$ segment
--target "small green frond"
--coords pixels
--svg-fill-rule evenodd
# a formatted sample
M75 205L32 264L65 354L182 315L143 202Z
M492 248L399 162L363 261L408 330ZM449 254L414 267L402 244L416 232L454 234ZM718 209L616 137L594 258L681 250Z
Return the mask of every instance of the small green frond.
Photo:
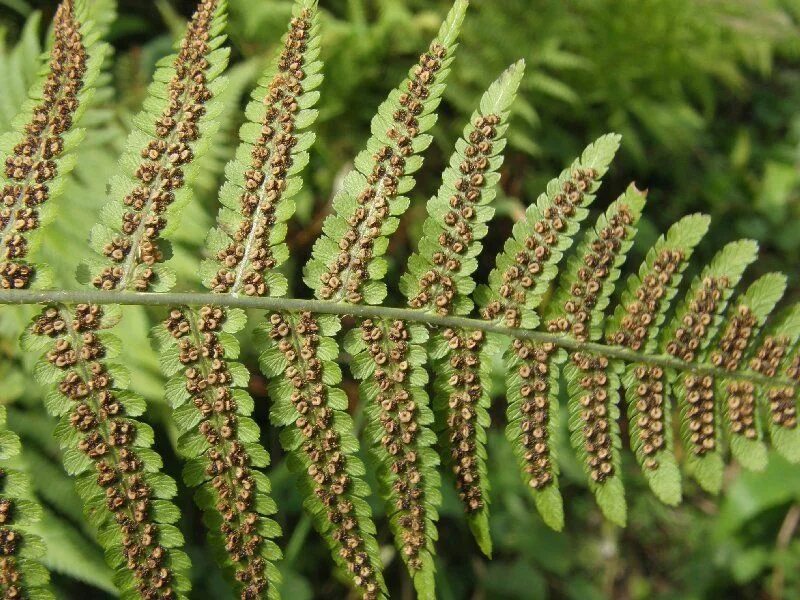
M480 241L488 232L488 224L494 213L491 203L495 198L511 107L524 72L524 61L513 64L493 82L484 94L456 146L438 192L427 204L428 213L418 251L410 258L407 271L401 279L401 289L409 300L409 305L436 314L468 314L474 306L470 297L475 285L472 275L478 267L477 258L483 248ZM465 509L471 529L485 554L491 554L491 541L488 529L489 490L485 462L485 431L489 424L488 408L489 397L482 389L480 378L489 376L481 366L482 334L449 330L434 333L430 345L444 350L436 355L434 408L444 460L455 474L457 491ZM420 439L434 441L428 426L433 423L423 414L419 415L428 422L414 423L420 430ZM420 595L433 596L433 586L417 586ZM429 558L430 567L424 581L433 580L433 560ZM426 535L435 540L436 531L432 521ZM438 498L438 487L430 491ZM381 420L390 416L382 413Z
M800 464L800 428L798 428L797 415L800 381L800 371L798 367L798 341L800 341L800 304L796 304L787 310L770 326L766 328L757 348L749 362L750 369L760 374L770 377L786 375L798 383L794 386L778 385L771 387L758 386L757 395L761 411L767 424L772 446L789 461Z
M353 433L353 423L347 412L348 402L346 394L338 387L342 376L339 366L334 362L338 355L338 345L333 338L341 326L338 318L330 316L315 317L309 312L297 314L272 314L260 332L266 343L260 358L261 371L271 380L269 392L272 402L270 417L273 424L281 429L281 443L288 454L290 468L298 475L304 495L304 506L314 519L315 526L329 545L333 558L364 599L386 598L386 590L381 571L382 567L370 508L364 498L369 495L369 488L362 478L365 472L364 465L356 455L358 443Z
M238 356L239 346L234 335L245 323L240 319L228 319L227 309L207 306L197 311L184 307L173 310L156 335L162 340L160 362L169 380L166 385L167 400L174 410L174 419L180 433L178 448L186 460L184 479L187 485L198 488L194 498L204 513L204 521L209 530L209 537L232 584L241 597L261 597L276 598L279 579L275 562L282 556L273 539L280 535L280 528L270 516L277 510L269 494L271 486L267 477L259 471L269 465L269 455L261 444L259 426L250 418L255 403L246 390L250 375L244 366L231 360Z
M520 61L509 67L486 91L459 140L442 177L442 184L437 193L427 204L428 217L424 224L418 251L409 258L407 272L401 277L401 290L409 300L409 306L440 314L469 314L473 307L470 296L476 285L472 276L478 267L477 257L483 249L480 241L488 232L487 224L494 215L494 208L490 206L495 197L505 146L509 112L524 72L524 62Z
M636 227L645 203L645 195L631 185L623 196L615 201L586 235L564 271L557 291L548 307L545 325L549 331L566 333L580 340L596 340L601 337L604 313L636 233ZM573 352L563 369L568 389L569 424L572 444L584 467L600 507L607 518L620 526L625 526L627 512L621 474L621 440L619 428L619 377L616 368L610 368L609 358L582 352ZM550 404L558 402L557 389L551 391Z
M744 365L759 331L785 292L787 281L784 275L772 272L756 280L729 308L725 324L711 350L705 353L703 360L728 371L736 371ZM718 400L719 410L724 415L727 437L732 455L744 466L752 470L763 470L767 464L767 449L762 440L762 424L758 414L754 384L721 377L715 384L713 390Z
M91 273L91 284L102 290L166 291L174 285L175 274L162 264L168 251L161 240L178 227L180 210L191 200L191 185L197 175L196 158L206 152L218 124L217 118L223 107L214 99L225 85L225 78L219 77L227 65L229 50L223 46L227 3L223 0L201 0L176 53L160 61L142 110L133 120L135 126L126 143L126 151L120 161L118 172L109 183L110 199L101 212L101 221L92 229L91 246L98 255L82 268L82 274Z
M422 165L421 153L431 144L432 137L427 133L436 122L436 114L455 53L456 41L467 5L466 0L457 0L435 38L401 85L391 92L379 108L371 126L372 136L355 160L355 167L345 179L333 202L334 213L324 221L323 234L314 246L313 254L304 271L304 280L320 299L355 303L379 304L386 298L386 285L381 281L388 265L384 256L388 246L388 236L397 229L400 215L406 211L410 201L405 195L416 185L413 175Z
M63 189L65 176L74 168L74 150L83 138L84 132L76 127L91 101L95 84L108 51L106 44L100 42L91 21L82 20L88 16L84 1L74 5L73 0L64 0L58 8L53 25L53 43L48 63L29 93L29 101L12 123L14 130L0 137L0 161L5 167L0 183L3 209L0 213L0 287L4 289L19 289L35 286L41 288L49 286L52 278L37 256L46 227L55 219L55 199Z

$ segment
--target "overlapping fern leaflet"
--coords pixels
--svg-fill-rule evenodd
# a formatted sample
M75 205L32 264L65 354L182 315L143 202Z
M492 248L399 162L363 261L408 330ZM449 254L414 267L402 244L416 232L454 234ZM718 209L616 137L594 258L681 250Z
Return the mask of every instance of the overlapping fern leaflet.
M629 277L620 301L606 329L605 338L607 343L649 353L657 351L659 332L671 303L675 296L693 251L708 230L709 218L704 215L694 214L683 218L671 226L666 235L661 237L649 251L638 272ZM674 454L672 428L669 418L672 414L670 398L662 383L663 368L641 364L613 365L622 378L628 409L630 444L653 492L665 503L677 504L681 497L680 475Z
M490 204L495 197L509 112L524 71L524 63L520 62L509 68L489 87L457 143L438 193L428 201L428 213L418 251L410 258L408 269L401 280L401 287L412 307L441 315L469 313L473 305L469 297L475 285L472 274L477 268L477 257L494 211ZM423 386L427 381L421 344L428 336L422 332L403 337L391 332L389 346L381 348L381 337L374 337L373 322L367 322L361 337L349 349L367 372L356 377L372 375L362 386L362 396L370 402L374 425L369 434L382 445L374 447L380 463L386 468L387 498L399 512L395 533L403 541L405 553L423 565L415 579L418 589L432 593L433 587L423 588L424 578L432 578L432 542L436 537L435 522L437 513L439 477L434 468L439 463L430 447L434 438L429 428L433 418ZM438 410L442 440L447 453L446 460L453 468L471 527L485 552L491 553L487 515L488 498L479 476L486 473L483 461L483 440L472 425L475 420L487 421L486 405L467 395L459 412L464 421L461 427L447 427L447 399L440 400ZM441 360L437 373L449 368L453 377L466 376L468 368L456 369L445 360L443 351L432 355ZM429 347L447 349L444 336L450 337L454 332L434 332ZM378 324L392 331L416 331L415 327L399 322ZM409 538L421 546L427 537L427 548L422 554L407 547ZM476 381L465 381L463 385L480 390ZM415 510L430 523L412 517ZM408 383L404 373L398 371L410 370ZM414 574L414 563L408 559L409 566ZM464 439L455 441L452 432ZM408 464L409 453L415 464ZM414 503L415 490L419 496Z
M0 157L4 168L0 194L0 289L20 289L32 286L47 287L51 280L42 264L35 268L37 250L41 245L43 228L55 218L55 199L60 193L66 176L74 165L72 152L85 133L76 127L91 100L93 88L108 50L107 46L99 41L91 21L87 2L83 0L64 0L59 6L53 24L53 41L45 71L29 93L30 100L13 122L14 130L0 138Z
M4 598L29 598L39 600L47 600L55 597L49 587L49 573L41 562L45 549L42 540L28 530L30 525L40 521L42 508L36 500L28 476L24 473L7 466L7 461L18 456L21 450L21 443L19 437L7 428L5 407L0 405L0 592Z
M753 350L759 331L785 292L787 280L783 274L771 273L759 278L729 307L719 337L705 353L703 360L727 371L736 371L747 364L746 358ZM766 467L768 458L766 446L763 441L763 430L756 403L754 383L747 381L737 381L722 377L715 381L712 388L717 413L722 415L727 441L732 455L744 466L753 470L762 470Z
M610 134L600 138L585 149L580 158L547 185L547 190L527 209L525 218L514 226L513 237L505 242L504 252L497 257L495 269L489 274L489 285L479 287L476 294L483 318L512 327L535 328L539 322L535 309L539 306L547 288L558 272L558 265L566 250L571 246L605 173L619 146L619 135ZM557 423L557 403L551 400L557 389L557 370L551 369L554 347L517 338L505 353L504 360L507 370L508 425L506 432L521 466L524 480L531 490L538 509L546 523L557 530L563 528L563 507L558 485L558 471L552 441ZM476 356L470 362L482 364L487 360ZM482 386L486 395L488 382L484 377Z
M281 552L271 539L280 534L277 524L267 516L275 511L268 478L254 469L266 467L270 458L259 442L259 428L249 416L255 405L247 391L248 371L242 364L235 362L239 346L232 334L244 327L247 318L243 311L207 306L199 310L183 307L174 309L157 334L162 340L162 363L168 376L167 395L181 433L180 448L190 461L183 474L187 485L201 486L196 499L203 510L222 564L228 566L242 598L276 597L279 580L275 563ZM259 83L246 110L249 122L242 127L237 157L227 167L227 180L220 192L222 204L217 226L207 240L215 258L204 262L201 272L205 285L218 294L284 295L287 285L282 275L274 271L286 258L285 222L294 212L292 196L300 189L301 179L296 175L308 163L307 149L315 137L305 130L315 119L316 88L321 81L319 54L319 29L316 2L298 1L278 58Z
M121 315L118 307L52 305L43 310L22 341L27 348L49 348L36 370L38 379L51 389L46 403L51 413L62 418L56 434L65 450L65 466L70 474L78 475L77 486L89 518L98 530L109 564L116 569L115 583L122 592L150 598L181 598L189 589L187 556L177 548L183 545L182 534L172 525L180 515L169 500L177 492L174 481L160 472L163 462L152 449L153 430L134 419L145 411L145 400L127 391L129 376L125 368L110 362L119 353L120 341L106 330L114 326ZM223 80L215 79L227 63L227 50L220 48L225 17L224 3L208 0L200 2L176 55L165 60L158 70L143 112L136 119L137 129L129 136L129 149L120 166L122 172L133 171L135 180L123 174L114 178L110 194L124 196L122 203L111 200L102 213L107 225L98 225L92 231L92 244L118 266L104 267L93 283L102 289L167 289L171 279L158 263L165 257L156 244L168 225L176 226L174 207L189 197L186 184L192 180L192 162L203 150L202 144L216 115L212 96ZM107 223L122 222L117 234Z
M662 333L660 349L672 356L688 363L697 361L714 337L734 288L741 278L746 267L756 259L758 246L751 239L727 244L693 281L685 298L679 305L671 321ZM717 411L714 404L713 379L710 375L678 374L667 370L660 379L661 384L676 398L680 409L681 436L686 447L686 468L702 487L711 492L718 492L722 482L723 463L720 446L721 442Z
M778 452L792 462L800 462L800 430L797 419L798 388L800 390L800 361L798 357L798 343L800 339L800 304L795 304L767 328L749 362L750 369L758 373L771 377L785 375L798 384L793 386L779 385L765 387L761 386L756 390L758 403L763 411L772 445Z

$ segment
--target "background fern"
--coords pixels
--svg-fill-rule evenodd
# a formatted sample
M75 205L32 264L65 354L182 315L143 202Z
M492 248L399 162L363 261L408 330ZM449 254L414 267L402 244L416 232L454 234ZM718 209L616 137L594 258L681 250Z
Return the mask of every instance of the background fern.
M392 236L386 279L392 304L404 304L391 282L398 281L407 257L420 237L426 203L418 200L434 190L466 116L476 106L478 94L503 67L517 58L517 49L540 41L524 38L526 44L512 44L513 36L495 36L502 44L471 44L476 35L491 35L491 23L501 21L505 30L512 31L514 22L536 19L538 30L547 31L545 51L529 62L531 73L522 81L526 92L516 107L518 123L510 128L508 157L496 203L497 217L485 241L488 250L477 259L483 272L489 268L491 260L500 249L513 217L545 187L544 182L579 153L579 144L590 138L580 107L591 95L581 91L597 86L605 77L588 77L593 71L584 58L581 63L581 48L602 42L601 28L595 25L607 18L600 9L585 11L586 19L566 21L572 29L559 26L560 6L538 7L533 18L528 10L515 16L512 2L507 11L493 11L476 1L475 10L466 22L467 45L461 51L480 57L472 60L496 65L479 71L456 64L444 101L442 117L434 130L434 142L426 156L427 165L418 175L420 192L415 193L409 212L400 222L399 235ZM624 130L625 139L621 156L609 174L609 192L600 194L598 208L591 212L600 212L634 174L648 173L647 177L636 178L651 185L650 202L666 209L645 211L639 241L633 248L630 262L636 263L655 240L657 231L667 229L671 221L687 212L686 198L695 197L695 185L703 198L718 197L724 186L732 199L726 206L734 215L747 215L747 228L738 233L755 237L766 237L763 227L771 220L782 225L792 220L790 153L784 151L789 145L783 138L776 144L776 134L756 118L738 128L703 133L700 124L707 114L696 110L701 104L695 91L683 98L679 94L656 108L661 110L637 110L652 117L650 124L628 117L626 127L616 122L602 129ZM316 236L315 229L323 224L318 214L324 214L335 173L346 159L355 155L368 136L368 122L387 90L386 81L400 80L407 66L434 33L445 7L434 16L430 6L422 8L395 3L378 15L367 5L363 11L353 2L348 8L331 5L323 15L323 51L327 57L317 141L309 154L314 169L307 171L304 189L296 194L297 221L306 225L288 224L287 240L292 251L284 272L288 275L288 288L295 291L292 295L304 295L298 272ZM487 571L474 570L471 546L463 536L462 509L447 484L443 487L442 524L455 533L442 539L437 546L440 559L436 585L444 594L464 594L464 586L477 586L489 593L516 595L514 584L524 588L525 594L544 585L551 578L563 582L563 569L570 570L569 591L582 584L611 593L610 585L592 572L594 541L610 544L621 534L611 531L587 536L584 523L591 523L593 505L581 491L585 480L580 463L573 462L572 451L563 446L567 439L563 427L566 411L555 419L553 456L561 464L560 489L569 498L564 538L549 538L529 509L519 510L529 502L523 479L519 478L510 447L498 439L498 426L487 429L488 468L495 498L491 517L493 542L500 548L499 558L488 564ZM774 458L759 479L748 475L735 479L720 500L724 518L712 522L697 517L694 501L699 496L691 483L686 482L684 491L689 500L683 507L667 511L649 506L651 496L641 489L636 469L625 459L622 464L631 507L629 531L647 545L647 527L657 526L668 537L676 550L691 552L695 540L711 537L706 534L712 526L726 531L739 531L739 525L754 514L738 509L737 495L743 493L758 506L784 506L793 493L791 485L783 485L779 494L757 495L759 491L769 489L769 481L782 481L780 473L786 473ZM166 37L144 45L144 54L130 50L142 41L115 29L114 38L119 54L115 67L117 94L124 94L125 103L117 101L110 105L112 111L96 122L107 133L85 141L97 144L98 150L86 150L87 159L78 159L78 176L68 180L74 191L65 191L63 198L80 198L89 213L96 214L98 201L104 195L104 184L95 177L81 175L82 165L107 165L106 171L112 170L118 142L131 123L124 122L125 106L137 111L143 88L135 82L147 83L153 59L167 49ZM45 476L46 466L52 464L55 450L46 437L36 440L35 432L52 426L36 407L41 394L21 386L24 371L16 366L29 359L13 350L14 330L26 323L25 311L1 310L11 342L5 347L4 356L14 356L0 366L12 371L11 384L2 394L17 400L10 412L12 426L24 439L33 456L40 458L32 475L37 489L45 491L48 507L59 506L54 514L59 523L67 523L78 536L93 535L91 531L81 531L79 499L50 491L34 479L48 482L56 480ZM301 504L285 474L285 464L271 429L257 411L254 419L263 427L266 445L278 459L269 470L281 511L277 517L289 535L279 544L286 549L287 559L280 567L284 572L284 595L307 593L307 580L318 582L318 591L327 585L328 593L341 589L329 577L328 551L313 543L302 544L307 529L297 507ZM168 410L164 404L157 355L147 348L146 334L150 325L164 319L163 309L126 308L124 319L115 332L127 341L122 349L125 360L136 374L131 385L149 400L148 419L154 423L168 472L179 475L180 467L174 463L170 447L178 437ZM761 59L774 51L787 59L791 44L784 44L787 32L791 32L790 12L762 11L758 19L750 18L750 27L742 30L741 39L734 44L722 44L734 50L714 50L718 36L714 18L734 18L736 14L710 11L712 16L696 15L691 37L701 49L696 56L714 56L721 70L736 76L711 75L724 85L737 81L744 91L756 79L749 71L753 56L737 50L754 44L747 42L763 23L770 23L769 35L759 34ZM198 251L209 223L209 215L201 216L204 206L214 213L221 166L236 146L233 124L245 119L237 110L226 110L224 114L231 124L222 126L213 149L223 156L227 147L229 153L222 161L203 166L205 188L198 184L186 214L192 215L172 237L171 267L175 272L178 289L197 289ZM241 83L230 89L230 102L255 85L246 78L263 71L264 44L275 44L290 15L288 4L265 3L266 27L259 10L233 2L231 32L242 68L235 72ZM667 145L656 144L657 152L674 153L690 140L705 140L715 134L725 152L713 150L688 169L684 160L674 160L654 175L649 164L632 160L636 144L627 145L634 133L644 140L660 139L655 133L659 122L674 126L676 115L687 115L686 106L701 116L680 121L692 133L667 149ZM71 257L82 255L87 229L93 219L81 220L77 211L59 219L50 230L59 244L47 249L49 262L65 287L74 286L74 261ZM761 260L745 276L748 282L755 280L756 274L786 266L789 276L788 298L780 303L786 306L797 292L792 288L791 237L777 234L762 244ZM751 571L743 571L743 559L735 564L736 577L758 577L773 565L772 562L792 557L791 548L774 550L768 533L736 535L735 547L763 543L768 550L753 559ZM209 560L201 549L204 533L182 527L189 534L195 577L202 571L202 584L207 589L227 590L215 568L201 568ZM690 263L699 266L735 234L731 229L713 225ZM505 387L498 379L501 373L491 348L482 362L486 392L498 398ZM713 582L694 577L685 578L682 586L719 590L724 584L729 557L714 568L718 575ZM238 335L243 349L242 362L255 372L256 358L248 342L251 330L262 316L251 315L249 327ZM769 102L770 89L781 76L762 82L758 93L745 91L734 104ZM618 11L628 10L658 23L658 15L666 15L678 5L622 7ZM382 515L383 509L378 503L371 508L377 519L378 541L386 557L392 544ZM747 365L752 364L770 331L774 331L781 323L768 323L763 334L755 338L745 357ZM571 539L589 540L586 556L573 558L568 551L558 552L560 545L569 546ZM549 550L546 557L513 534L522 527L531 532L534 539L550 541L536 544ZM398 559L386 567L390 591L402 580ZM691 82L698 74L711 72L698 61L685 71L683 83ZM654 572L680 562L666 551L652 565ZM773 391L772 400L758 396L761 408L782 405L783 391ZM621 43L601 44L609 56L590 56L601 63L614 52L627 52ZM723 450L728 444L726 415L718 415L717 423ZM541 75L546 70L578 91L572 95ZM264 398L260 380L256 375L249 388L258 406ZM533 149L530 133L536 131L545 134L536 136L538 158L528 158L519 149ZM631 565L627 560L629 545L617 545L616 564ZM189 496L178 498L182 513L190 519L194 509ZM791 353L785 352L775 369L791 373ZM85 548L84 572L97 571L91 558L90 545L79 546ZM751 195L743 190L758 189L759 203L753 208L745 199ZM781 523L759 515L762 531L771 524L776 532ZM694 525L691 534L674 527L675 518ZM629 585L638 565L626 568L626 577L616 585ZM763 419L765 437L768 438L776 423ZM51 468L50 474L63 482L63 489L69 489L71 483ZM536 122L529 107L535 105L546 126ZM748 139L758 139L751 154L744 150ZM769 138L772 146L768 157L760 150ZM103 577L88 575L87 578L101 588ZM375 65L380 60L389 75L382 77ZM718 210L714 205L689 206L691 209ZM623 69L615 73L615 81L630 75ZM774 579L786 571L775 562ZM57 586L74 586L57 575ZM791 444L778 446L791 456ZM594 106L613 106L606 98ZM131 7L125 7L122 20L128 19ZM726 173L715 180L705 173ZM81 571L61 566L64 571L77 574ZM355 412L356 424L362 423L359 410ZM791 574L781 585L792 586ZM560 141L555 144L553 132L558 130ZM738 296L733 296L731 307L738 306ZM551 301L544 296L543 312ZM782 514L778 507L773 514L780 520ZM493 415L495 422L503 422L500 414ZM675 201L663 201L670 192ZM663 65L652 72L663 73ZM343 389L350 390L347 378ZM637 64L650 66L644 59ZM534 169L525 169L524 165L533 165Z

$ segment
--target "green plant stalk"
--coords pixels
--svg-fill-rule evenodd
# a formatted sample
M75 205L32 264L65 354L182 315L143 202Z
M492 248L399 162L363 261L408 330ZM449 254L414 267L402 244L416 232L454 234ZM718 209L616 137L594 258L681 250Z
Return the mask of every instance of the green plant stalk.
M484 320L464 317L434 315L421 310L383 306L356 305L309 299L261 297L237 297L208 293L107 292L88 290L66 291L0 290L0 305L47 304L107 304L154 306L172 306L176 305L199 306L207 305L267 311L286 311L290 312L307 311L318 314L348 315L363 318L380 318L421 323L435 327L462 328L530 340L540 343L551 343L566 350L591 352L628 362L638 362L700 374L707 374L764 384L794 386L793 382L786 378L764 376L749 370L731 373L716 367L699 364L692 364L659 354L641 354L621 347L592 342L580 342L566 336L546 332L503 327Z

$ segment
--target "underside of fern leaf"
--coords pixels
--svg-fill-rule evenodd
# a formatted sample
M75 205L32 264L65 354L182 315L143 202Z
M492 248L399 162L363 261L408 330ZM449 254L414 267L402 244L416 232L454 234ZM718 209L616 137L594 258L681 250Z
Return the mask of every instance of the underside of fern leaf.
M0 204L0 289L20 289L32 286L47 287L51 279L43 265L36 265L36 252L41 245L43 228L55 218L55 198L63 188L64 178L74 165L71 152L83 138L84 132L76 127L91 100L94 85L107 52L105 44L99 43L89 18L90 14L86 0L64 0L58 8L53 25L53 41L46 69L31 91L29 103L15 119L14 131L0 138L0 158L4 166Z
M182 438L179 446L190 461L183 474L187 485L201 486L196 496L222 564L228 567L242 598L277 597L278 574L274 564L281 552L271 539L280 534L277 524L267 516L275 511L268 478L254 469L266 467L270 458L259 442L260 430L249 416L255 404L245 389L249 378L245 366L235 362L239 346L232 334L246 325L244 312L206 305L200 311L187 307L174 308L158 335L163 339L162 364L172 379L167 391ZM312 123L317 112L311 109L318 95L313 89L321 82L316 2L298 1L279 57L260 82L246 111L251 121L242 128L237 158L227 166L228 179L219 194L223 205L218 226L209 236L209 244L217 255L202 266L203 281L216 293L259 295L286 292L285 280L272 270L285 260L285 221L293 212L291 195L299 189L299 178L292 176L308 163L306 150L314 135L298 132Z
M655 352L658 334L694 249L708 230L709 218L702 215L689 215L674 224L649 251L637 274L631 275L605 334L606 342L638 351ZM681 497L680 475L674 454L671 415L671 401L663 383L663 368L641 364L626 364L622 376L628 410L631 447L654 493L666 504L677 504Z
M504 252L497 257L496 267L489 276L489 286L478 288L477 295L483 318L513 327L535 328L540 321L534 310L539 306L546 289L558 271L558 265L566 250L570 247L598 187L619 145L619 135L606 135L585 149L580 158L547 185L547 189L526 212L525 219L514 226L513 237L506 242ZM517 339L506 351L504 359L507 370L508 426L505 430L519 461L525 481L531 490L538 509L546 523L559 531L563 526L563 506L558 487L558 471L552 441L557 423L557 403L551 400L557 392L558 370L551 368L555 347Z
M755 242L745 240L728 244L716 255L712 261L692 283L689 291L662 335L661 348L670 355L689 363L697 361L713 338L721 322L727 303L746 267L756 259L757 247ZM666 373L661 379L662 384L676 397L680 408L681 436L686 447L686 469L703 488L711 492L718 492L722 483L723 463L720 446L721 442L717 411L713 394L714 377L707 375Z
M47 600L55 597L49 587L49 573L41 562L45 549L41 539L29 531L30 526L40 520L42 508L36 501L28 476L17 470L6 467L6 461L19 455L21 448L21 442L18 436L8 429L6 423L6 410L3 405L0 409L0 592L4 598L33 598Z

